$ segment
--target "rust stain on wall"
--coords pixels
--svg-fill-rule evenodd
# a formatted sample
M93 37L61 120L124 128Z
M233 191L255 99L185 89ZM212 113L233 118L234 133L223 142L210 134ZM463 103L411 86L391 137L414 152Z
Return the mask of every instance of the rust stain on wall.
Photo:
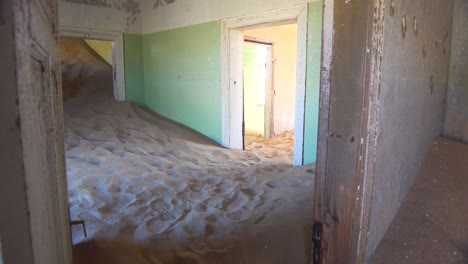
M175 0L156 0L153 6L153 9L157 9L158 7L171 4L175 2Z
M95 6L100 7L112 7L111 5L107 3L107 0L62 0L65 2L77 4L82 4Z
M393 0L390 2L390 6L389 11L391 17L393 17L395 13L395 1Z
M406 16L403 16L401 20L401 26L402 38L405 38L406 36L407 27L407 23Z
M97 7L108 8L113 8L126 13L127 15L127 25L136 23L137 18L141 11L140 9L140 5L137 0L122 0L118 1L104 0L61 0L68 3L88 5ZM175 1L173 0L165 0L166 2L171 1Z

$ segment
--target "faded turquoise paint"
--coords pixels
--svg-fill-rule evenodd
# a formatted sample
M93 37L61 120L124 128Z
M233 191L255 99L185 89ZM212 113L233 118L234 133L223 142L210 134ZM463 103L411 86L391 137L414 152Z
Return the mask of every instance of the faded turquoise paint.
M319 107L320 81L321 55L322 25L322 7L323 3L321 2L308 3L308 29L307 52L307 68L306 95L305 118L304 147L304 164L315 163L317 155Z
M221 20L197 25L144 35L143 42L144 80L146 105L158 113L192 128L218 142L222 141L221 98Z
M124 60L125 74L126 100L140 105L145 105L145 90L144 83L143 66L142 39L142 35L134 34L124 34Z

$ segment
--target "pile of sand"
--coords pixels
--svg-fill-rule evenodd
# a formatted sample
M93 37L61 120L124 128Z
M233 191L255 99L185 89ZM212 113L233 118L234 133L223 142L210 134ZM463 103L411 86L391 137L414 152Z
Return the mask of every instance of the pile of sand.
M261 152L223 149L204 137L148 113L127 103L120 103L113 100L111 70L101 70L92 75L81 88L75 97L65 103L65 135L67 171L71 220L84 219L89 238L111 240L112 242L97 242L100 246L90 246L87 250L116 252L115 254L136 254L132 247L143 248L147 263L307 263L310 250L314 176L310 171L311 167L292 169L289 151L275 150L274 144L270 146L274 153L263 147ZM75 225L72 230L74 244L85 241L81 228Z

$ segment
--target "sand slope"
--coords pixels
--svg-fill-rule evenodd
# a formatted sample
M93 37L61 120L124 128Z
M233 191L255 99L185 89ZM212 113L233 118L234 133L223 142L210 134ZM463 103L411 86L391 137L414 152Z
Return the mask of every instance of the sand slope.
M111 240L111 242L99 241L81 247L88 251L113 252L120 254L135 254L133 247L146 251L144 261L154 263L306 263L310 249L314 176L310 171L311 167L292 169L288 150L269 152L262 148L262 152L231 150L225 149L190 131L147 113L127 103L116 102L112 95L111 71L104 69L94 72L81 87L76 96L65 103L65 133L68 186L71 218L85 220L89 238L96 240ZM72 228L74 244L85 241L80 227L76 226Z

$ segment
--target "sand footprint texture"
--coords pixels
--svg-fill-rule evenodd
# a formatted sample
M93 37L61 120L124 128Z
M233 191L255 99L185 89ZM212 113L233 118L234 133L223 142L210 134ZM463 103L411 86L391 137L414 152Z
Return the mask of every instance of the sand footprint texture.
M150 114L146 110L128 103L116 102L112 95L112 82L106 70L95 73L83 86L77 96L65 102L65 141L70 210L71 220L81 219L85 220L90 242L77 246L82 253L97 250L102 253L120 251L120 254L140 254L143 263L307 263L312 214L314 174L310 173L312 166L291 168L291 150L283 146L277 149L271 142L247 151L225 149L192 131ZM74 245L86 241L80 228L74 225L72 232ZM273 143L284 144L281 134ZM297 255L293 260L289 259L291 255Z

